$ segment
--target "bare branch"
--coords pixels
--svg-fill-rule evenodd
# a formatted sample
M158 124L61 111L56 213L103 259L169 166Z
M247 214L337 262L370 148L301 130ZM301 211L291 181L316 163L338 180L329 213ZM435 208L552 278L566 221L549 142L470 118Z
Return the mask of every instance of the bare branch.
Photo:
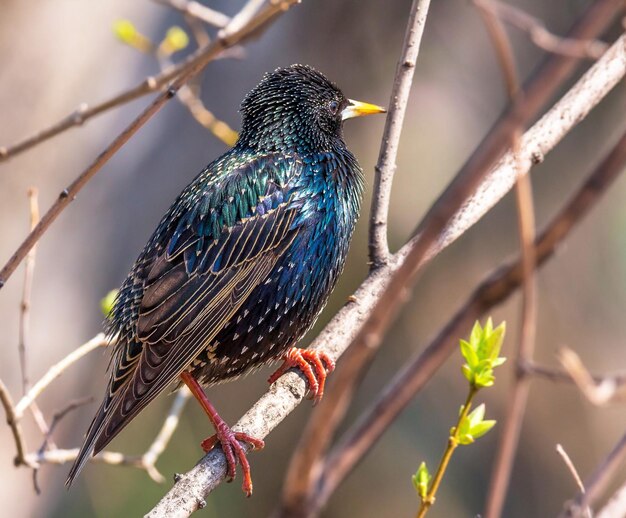
M439 368L457 346L457 340L480 315L503 301L520 285L522 277L522 263L519 259L501 266L483 280L467 300L424 350L409 360L355 424L347 431L328 456L319 496L323 505L345 477L372 447L386 429ZM546 262L579 221L587 214L623 170L626 159L626 131L618 143L561 211L552 220L536 240L536 265L540 266Z
M530 380L519 366L527 363L532 360L535 340L537 303L536 298L536 282L534 276L535 262L534 243L535 222L530 175L523 175L520 155L521 143L521 127L514 131L512 156L517 178L515 191L516 195L522 264L522 304L520 334L517 347L515 363L516 371L507 407L508 413L500 437L500 443L497 451L488 494L486 514L488 518L499 518L505 500L524 415L530 387ZM483 8L481 0L475 0L474 4L478 7L495 49L504 78L507 92L511 103L515 105L521 103L518 75L511 43L500 21L493 12Z
M190 395L188 388L184 385L178 392L170 410L157 436L147 451L141 457L142 464L152 479L161 483L165 482L165 478L155 467L155 463L165 449L178 425L181 414Z
M22 417L26 409L28 409L39 395L43 392L51 382L62 374L68 367L93 350L99 347L106 346L114 343L108 341L103 333L100 333L93 338L73 351L68 355L57 363L50 367L41 379L20 399L15 408L16 416L18 420Z
M27 448L24 437L16 410L9 391L0 378L0 402L3 406L5 411L7 424L9 425L13 435L17 452L14 462L16 466L23 464L35 468L36 464L27 459L26 454Z
M24 283L20 308L18 348L22 375L22 390L25 393L29 385L27 363L27 346L29 326L30 306L31 295L36 253L36 247L33 247L26 256L25 263ZM32 231L39 220L38 193L36 188L31 187L28 191L28 195L30 212L30 230Z
M166 91L158 95L155 100L116 137L95 160L92 164L83 171L69 186L61 192L57 200L44 215L39 223L27 237L0 272L0 290L24 257L60 214L75 198L78 193L116 152L155 114L159 111L166 102L173 97L185 83L200 72L206 65L223 51L266 28L276 18L300 0L284 0L280 2L269 0L250 18L244 19L241 28L232 29L231 24L241 24L243 20L239 16L235 17L229 26L219 32L217 37L204 48L199 51L194 59L187 61ZM250 0L256 5L256 0Z
M578 473L578 472L571 459L561 444L556 444L556 450L562 459L572 476L581 493L584 494L585 490L584 485ZM593 518L592 513L590 508L586 508L584 513L586 518Z
M157 3L171 8L179 12L193 17L213 26L220 28L226 27L230 21L230 18L222 13L200 3L195 1L181 0L152 0Z
M546 153L594 107L626 73L626 37L622 36L601 59L574 86L522 139L523 165L526 171L532 164L531 156L539 151ZM353 340L357 331L363 329L364 322L374 320L381 332L387 321L380 317L378 304L390 304L389 298L393 299L394 307L406 295L407 269L412 270L413 264L406 265L410 250L415 250L411 241L398 253L390 265L373 271L354 295L356 302L349 302L335 317L315 341L312 347L323 350L336 360ZM148 516L187 516L198 508L199 503L222 481L226 474L225 460L221 451L212 450L190 471L182 477ZM246 414L234 428L262 439L299 404L305 393L305 381L292 371L284 375ZM494 180L493 190L483 190L480 197L472 196L473 206L465 205L457 217L453 231L448 227L439 241L431 247L423 261L429 260L475 223L485 206L490 207L507 192L502 185L512 186L516 179L515 171L510 167L510 158L504 158L488 177ZM351 369L351 361L345 360L342 364ZM476 159L472 159L470 167L476 167ZM543 104L535 97L533 105ZM413 251L413 261L420 256ZM337 374L332 385L337 386ZM551 86L544 93L553 91ZM548 72L552 78L554 71ZM323 400L318 410L325 404ZM562 71L559 67L559 78Z
M378 267L388 262L390 257L387 232L387 224L392 182L397 167L396 162L402 128L423 33L430 3L430 0L414 0L411 10L400 57L397 66L394 80L377 164L375 170L369 233L369 254L372 267Z
M596 468L585 482L584 485L586 492L579 492L577 496L571 501L566 503L563 511L558 518L585 518L585 511L596 502L607 487L621 466L626 458L626 433L618 442L608 455Z
M560 37L548 31L541 20L526 13L517 7L495 0L473 0L476 5L505 22L527 33L533 43L538 47L550 52L579 59L599 59L609 46L605 43L598 40L590 40Z
M626 399L626 386L620 378L609 377L597 380L592 376L582 362L579 356L572 349L564 348L559 351L559 359L565 369L582 393L586 396L589 401L595 405L605 405L612 402L623 401Z
M533 362L522 365L523 369L530 375L548 380L554 382L576 383L571 375L566 370L556 369L540 365ZM591 375L591 381L598 386L607 385L611 389L601 389L607 391L615 392L622 389L620 388L626 384L626 374L622 373L613 374Z

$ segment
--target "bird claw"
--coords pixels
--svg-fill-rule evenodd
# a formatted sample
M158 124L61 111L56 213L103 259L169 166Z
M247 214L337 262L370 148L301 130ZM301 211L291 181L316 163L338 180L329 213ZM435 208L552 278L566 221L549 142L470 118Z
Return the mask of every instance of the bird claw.
M327 375L334 370L335 364L333 360L324 352L316 350L303 349L292 347L286 353L283 358L283 363L271 377L267 380L271 385L288 370L293 367L298 368L304 375L308 382L310 394L309 398L314 400L314 404L319 403L323 396Z
M253 488L250 467L245 450L241 443L247 443L254 449L262 449L264 446L264 441L253 437L243 432L235 432L224 423L220 423L216 434L202 441L201 446L205 453L213 449L219 442L225 455L227 463L227 479L229 483L235 478L236 468L236 463L238 459L242 469L243 479L242 488L248 498L251 496Z

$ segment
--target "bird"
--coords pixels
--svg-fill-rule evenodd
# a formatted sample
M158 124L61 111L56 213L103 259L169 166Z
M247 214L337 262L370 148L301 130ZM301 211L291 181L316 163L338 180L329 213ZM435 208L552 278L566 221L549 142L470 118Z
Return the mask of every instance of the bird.
M354 155L347 148L343 136L343 122L352 117L385 112L383 107L346 98L340 89L317 70L307 65L296 64L265 74L259 84L248 93L241 104L242 126L236 145L205 167L175 200L158 225L121 286L105 325L108 338L114 341L107 389L65 483L69 487L89 458L103 449L133 418L167 387L187 385L206 413L216 432L200 444L205 452L220 444L227 459L227 479L234 479L237 459L242 467L243 491L250 497L253 488L250 468L242 442L260 450L264 441L241 432L233 432L207 398L204 388L236 378L268 363L284 362L268 380L271 384L290 368L300 369L307 380L310 395L316 402L322 398L327 374L335 368L332 359L323 352L298 348L296 344L314 324L342 272L362 201L365 176Z

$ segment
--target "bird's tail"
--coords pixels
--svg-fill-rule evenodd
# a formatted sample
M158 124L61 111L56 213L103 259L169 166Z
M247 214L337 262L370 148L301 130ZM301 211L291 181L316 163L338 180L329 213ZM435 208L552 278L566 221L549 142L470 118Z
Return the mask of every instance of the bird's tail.
M106 424L107 418L106 405L111 402L106 398L102 403L91 424L86 434L85 439L71 468L65 484L68 489L71 485L93 453L96 442L98 439L102 430Z

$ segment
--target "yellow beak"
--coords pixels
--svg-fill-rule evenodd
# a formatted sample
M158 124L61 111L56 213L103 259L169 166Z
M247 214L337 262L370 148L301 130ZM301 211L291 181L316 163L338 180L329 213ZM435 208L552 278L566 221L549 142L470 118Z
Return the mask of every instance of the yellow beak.
M344 120L355 117L379 113L385 113L386 109L382 107L372 104L362 102L350 99L348 99L349 103L347 107L343 109L342 114L342 120Z

